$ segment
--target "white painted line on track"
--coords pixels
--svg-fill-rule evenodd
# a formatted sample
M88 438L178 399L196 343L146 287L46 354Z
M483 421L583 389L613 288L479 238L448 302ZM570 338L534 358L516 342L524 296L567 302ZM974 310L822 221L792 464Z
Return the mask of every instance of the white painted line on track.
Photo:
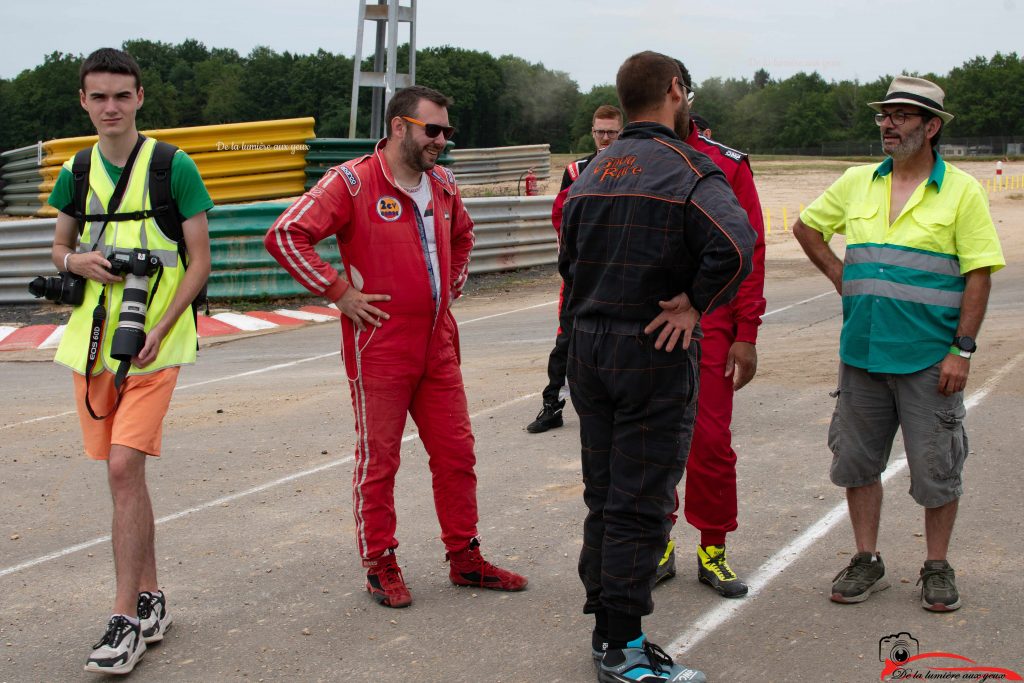
M821 294L811 297L783 307L766 312L762 317L763 318L788 310L795 307L821 298L832 294L836 294L835 290L831 290Z
M236 374L202 381L176 387L176 391L188 389L208 384L226 381L233 379L260 374L290 367L307 362L340 355L340 350L284 363L278 364ZM15 427L76 414L75 409L56 414L34 418L6 425L0 425L0 431ZM541 304L472 319L459 323L459 325L466 325L497 317L514 314L520 312L553 304L557 304L557 300Z
M160 525L215 507L271 489L286 483L334 468L352 461L355 455L341 458L232 494L156 519L155 524ZM0 578L64 556L111 541L111 535L105 535L0 570ZM516 404L540 396L541 392L533 392L482 410L470 415L471 420L499 411ZM401 439L402 444L412 440L418 436L418 432L412 432Z
M534 309L557 304L559 300L555 300L505 312L488 315L458 323L460 325L470 324L498 317Z
M0 342L19 328L11 326L0 326Z
M798 559L804 551L830 531L847 516L847 505L845 501L838 504L765 562L748 580L749 591L746 597L734 600L723 601L716 607L703 615L665 648L673 656L684 654L750 604L767 585ZM998 383L1017 366L1024 357L1024 352L1006 364L965 401L965 407L969 410L981 403ZM881 477L883 484L904 470L907 465L904 451L887 468Z
M321 354L292 361L273 365L227 376L195 382L178 387L174 390L184 390L206 385L260 374L290 367L309 362L340 355L340 350L327 353Z
M264 373L290 367L304 363L334 356L340 355L340 350L285 363L277 364L258 369L178 386L174 389L177 391L186 390L196 387ZM7 425L0 426L0 430L75 414L77 410L70 410L57 414L35 418Z
M156 524L162 524L196 512L260 492L305 476L338 466L352 460L353 455L311 469L289 475L283 478L182 511L156 520ZM175 390L183 390L291 367L304 363L339 355L340 351L327 353L231 375L179 386ZM0 577L109 541L111 536L107 535L1 570ZM465 325L559 303L555 300L540 304L472 319L458 323ZM471 419L538 396L540 392L534 392L471 415ZM53 415L36 418L8 425L0 426L0 430L70 415L77 411L72 410ZM767 316L825 296L832 292L827 292L782 308L767 312ZM752 580L750 585L751 593L747 599L751 598L756 591ZM415 437L414 433L402 438L404 442ZM995 377L1001 377L1008 366Z

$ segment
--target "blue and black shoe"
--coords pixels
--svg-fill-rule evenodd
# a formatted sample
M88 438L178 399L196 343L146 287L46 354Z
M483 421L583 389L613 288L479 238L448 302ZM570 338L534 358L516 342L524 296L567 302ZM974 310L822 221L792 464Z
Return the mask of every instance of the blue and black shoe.
M628 643L625 649L607 649L598 666L598 679L600 683L634 683L639 682L706 683L706 676L701 672L676 663L663 649L647 640L644 635Z

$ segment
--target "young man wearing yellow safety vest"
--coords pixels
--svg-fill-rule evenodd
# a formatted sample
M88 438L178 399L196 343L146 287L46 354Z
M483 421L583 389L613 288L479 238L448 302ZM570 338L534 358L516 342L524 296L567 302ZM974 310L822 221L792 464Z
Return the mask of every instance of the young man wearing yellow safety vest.
M190 306L204 286L211 268L206 211L214 206L193 161L179 149L170 163L170 211L177 211L182 233L172 240L157 223L150 169L157 141L139 136L135 117L145 98L136 61L123 51L106 48L93 52L82 64L80 99L100 137L90 154L87 175L80 170L76 183L74 159L64 165L48 203L59 210L51 258L65 279L77 281L85 293L71 316L54 361L73 370L76 402L88 457L108 462L108 479L114 506L112 540L116 577L116 597L107 628L86 663L86 671L122 674L130 672L146 650L146 643L161 640L171 621L163 594L159 589L155 565L153 513L145 478L146 457L160 455L163 422L181 365L195 362L197 343L196 324Z

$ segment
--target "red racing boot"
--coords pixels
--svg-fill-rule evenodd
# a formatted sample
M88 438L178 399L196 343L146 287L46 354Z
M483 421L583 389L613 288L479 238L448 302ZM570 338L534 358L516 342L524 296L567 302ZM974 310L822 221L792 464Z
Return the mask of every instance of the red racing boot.
M480 544L478 538L472 538L467 548L460 551L446 553L446 559L450 564L450 579L453 584L461 586L471 586L502 591L519 591L524 589L528 582L526 577L498 567L486 561L482 556L479 550Z
M393 550L389 550L380 557L362 561L363 566L368 569L366 588L375 601L384 606L394 608L408 607L412 601L411 594L406 585Z

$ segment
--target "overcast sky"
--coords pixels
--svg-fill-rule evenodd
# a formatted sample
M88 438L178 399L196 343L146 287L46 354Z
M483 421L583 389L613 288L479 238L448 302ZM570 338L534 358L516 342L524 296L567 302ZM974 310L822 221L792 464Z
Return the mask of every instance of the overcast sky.
M617 66L633 52L651 48L683 59L698 82L710 77L748 77L761 67L778 79L801 71L817 71L828 80L857 79L868 81L885 74L914 71L944 73L974 56L1023 51L1024 0L977 0L965 3L948 0L789 0L781 3L750 0L688 2L680 0L417 0L417 47L446 45L517 56L570 74L584 92L594 85L613 82ZM248 0L156 0L72 2L3 0L0 9L0 77L10 78L41 63L45 55L55 51L86 54L99 46L119 46L124 39L142 38L174 43L193 37L209 47L232 47L244 55L260 44L281 52L311 53L320 48L352 56L356 46L357 0L306 0L299 2ZM407 28L399 33L401 43L408 39Z

